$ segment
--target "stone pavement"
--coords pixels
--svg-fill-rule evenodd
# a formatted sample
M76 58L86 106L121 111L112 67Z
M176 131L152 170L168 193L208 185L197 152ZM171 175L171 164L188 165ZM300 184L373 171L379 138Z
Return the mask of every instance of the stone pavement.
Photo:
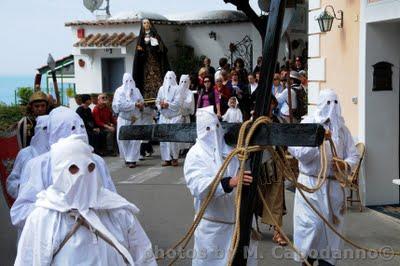
M185 185L182 169L182 160L179 167L161 167L160 159L157 155L139 163L138 168L132 169L125 168L122 160L114 157L105 158L119 193L142 209L138 217L154 246L155 250L162 251L170 246L183 236L193 219L193 199ZM346 236L363 245L375 248L384 246L400 251L400 221L367 209L361 214L356 207L348 212L346 223ZM261 225L262 237L258 251L260 258L258 265L300 265L291 259L293 254L288 250L276 246L271 242L272 234L265 225ZM0 265L12 265L16 250L15 238L16 234L9 222L9 215L2 196L0 202L0 217L2 217L0 228ZM342 255L348 258L341 261L337 265L400 265L400 258L385 259L371 255L369 259L363 259L369 256L355 251L345 244L346 253ZM286 202L289 214L284 217L284 230L292 239L292 227L293 193L286 190ZM176 265L190 265L190 259L179 260ZM159 265L167 265L164 261Z

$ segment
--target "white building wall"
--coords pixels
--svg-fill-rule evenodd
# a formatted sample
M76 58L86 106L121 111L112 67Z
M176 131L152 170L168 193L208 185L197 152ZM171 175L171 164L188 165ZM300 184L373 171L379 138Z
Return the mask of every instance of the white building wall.
M136 44L136 40L127 47L117 48L112 48L112 53L111 53L105 49L109 47L100 48L96 47L80 48L74 48L72 53L74 56L75 70L76 90L77 94L90 93L102 93L102 69L101 62L103 58L125 58L125 72L132 73L134 56ZM98 26L92 26L72 27L73 43L79 41L76 32L78 28L85 28L85 35L101 33L102 34L108 33L109 34L125 32L127 34L134 32L138 37L140 29L140 24L135 25ZM81 68L77 62L81 59L85 61L85 66ZM122 76L121 78L121 84L122 82Z
M400 82L399 78L400 54L399 46L400 40L400 22L386 23L379 23L367 24L366 31L366 39L365 82L365 139L367 150L367 154L365 162L365 172L366 192L365 197L367 205L388 204L399 203L399 197L398 186L392 185L392 179L399 179L399 86ZM373 65L384 60L394 65L392 68L393 74L393 91L372 91L373 83Z
M207 24L197 25L189 25L184 27L183 32L184 32L182 40L184 44L189 45L193 47L197 56L205 55L211 59L212 64L216 69L218 66L218 62L221 57L225 57L230 58L229 43L235 43L241 40L247 35L253 40L253 67L255 66L257 57L262 55L261 38L258 32L252 24L245 22L247 23L223 24L217 24L211 25ZM209 34L211 31L215 31L217 39L210 39Z

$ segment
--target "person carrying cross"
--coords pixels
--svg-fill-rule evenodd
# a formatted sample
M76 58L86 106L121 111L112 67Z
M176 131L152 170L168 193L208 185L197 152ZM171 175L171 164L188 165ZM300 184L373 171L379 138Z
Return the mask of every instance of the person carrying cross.
M224 178L221 181L201 221L194 234L194 257L192 261L193 266L201 265L220 266L225 266L229 258L229 251L234 228L235 214L235 190L239 181L238 172L239 166L239 162L236 158L231 161ZM213 106L197 109L196 118L197 137L195 145L189 151L186 157L184 168L184 173L186 184L194 198L194 209L197 214L210 189L210 185L215 177L230 149L225 143L223 137L223 130L216 114L214 113ZM253 179L250 172L246 171L243 180L245 186L249 185ZM256 242L251 242L249 249L256 255ZM248 265L256 265L256 261L254 257L250 257Z
M317 209L321 214L333 224L339 232L343 232L344 224L345 196L343 187L335 177L340 172L344 172L344 174L349 174L360 158L350 132L346 125L341 113L340 105L337 94L333 90L327 89L320 92L317 109L314 114L303 119L302 123L318 123L323 125L326 131L325 135L326 139L332 139L338 156L334 156L329 146L329 142L325 141L328 162L327 181L314 193L310 193L304 192L306 197ZM297 189L295 194L294 213L294 244L308 260L311 265L318 259L319 265L335 265L336 261L334 254L338 254L341 250L342 242L340 238L329 229L315 212L310 207ZM321 154L317 147L289 147L288 150L299 162L299 172L298 182L308 187L316 187L319 173L321 168L320 158Z

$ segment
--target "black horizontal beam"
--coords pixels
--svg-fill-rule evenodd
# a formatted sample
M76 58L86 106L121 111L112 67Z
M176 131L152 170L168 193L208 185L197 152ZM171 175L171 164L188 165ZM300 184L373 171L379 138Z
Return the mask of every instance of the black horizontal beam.
M286 146L308 146L312 147L319 146L323 141L325 131L322 125L316 124L281 124L273 123L266 125L262 125L255 133L251 142L252 145L260 145L265 146L269 145ZM124 126L120 127L119 140L148 140L164 142L173 142L194 143L197 136L195 122L188 124L168 124L146 125L138 125ZM235 145L237 141L239 131L241 124L222 123L225 132L225 141L230 145Z

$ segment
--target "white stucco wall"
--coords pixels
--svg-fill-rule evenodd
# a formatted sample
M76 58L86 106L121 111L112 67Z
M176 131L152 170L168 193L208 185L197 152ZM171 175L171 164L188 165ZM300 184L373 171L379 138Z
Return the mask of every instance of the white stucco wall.
M183 30L182 42L193 47L197 56L205 55L211 59L212 64L216 69L218 66L218 62L221 57L226 57L230 59L229 43L235 43L241 40L247 35L253 40L253 67L255 66L257 57L261 55L261 39L259 33L251 23L236 23L232 24L198 25L189 25L184 27ZM217 39L216 40L208 38L211 31L215 31Z
M399 78L400 54L399 46L400 40L400 21L390 23L384 22L367 24L365 28L365 49L361 51L365 57L365 64L363 65L364 89L364 111L365 123L362 137L366 143L367 153L365 161L365 201L367 205L390 204L399 203L399 187L392 184L392 179L399 179L399 86L400 82ZM392 67L393 75L393 91L372 91L373 73L373 65L381 61L389 62L395 66Z
M125 58L125 71L131 73L133 67L134 53L136 45L136 41L125 48L114 48L111 53L104 51L108 47L100 48L73 48L72 54L74 55L75 69L76 90L77 94L88 93L102 93L102 71L101 60L104 58ZM85 29L85 35L100 33L102 34L107 33L111 34L114 33L124 33L128 34L132 32L139 36L140 24L136 25L126 25L104 26L87 26L79 27ZM77 27L72 27L72 33L73 43L75 43L79 40L76 33ZM79 59L83 59L85 62L85 66L81 68L78 64Z

